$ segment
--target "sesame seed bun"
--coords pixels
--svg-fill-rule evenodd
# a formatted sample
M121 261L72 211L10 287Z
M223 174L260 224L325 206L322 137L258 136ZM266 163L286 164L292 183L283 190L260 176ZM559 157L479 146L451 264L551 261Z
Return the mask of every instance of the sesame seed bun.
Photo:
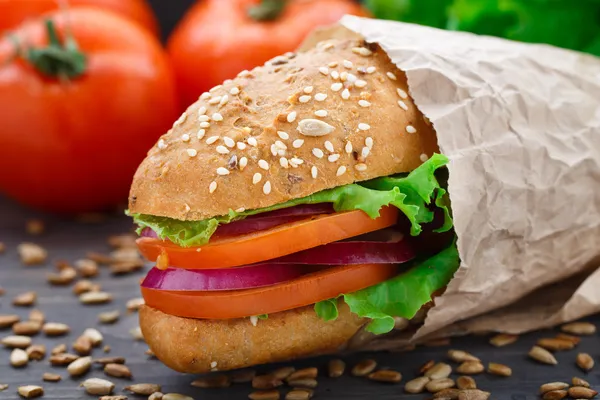
M217 369L222 371L322 354L339 352L360 329L367 322L351 313L347 305L340 301L338 318L334 321L326 322L318 317L312 306L271 314L266 319L255 321L256 327L249 318L222 320L210 320L190 319L169 315L148 306L142 306L139 311L140 325L144 338L150 348L165 365L177 371L187 373L202 373Z
M130 212L175 218L181 220L199 220L226 214L230 210L262 208L337 186L413 170L438 150L435 133L409 97L405 74L398 70L380 48L357 39L343 40L336 39L320 43L303 53L290 53L273 59L264 66L245 72L202 95L154 146L135 174L129 198Z

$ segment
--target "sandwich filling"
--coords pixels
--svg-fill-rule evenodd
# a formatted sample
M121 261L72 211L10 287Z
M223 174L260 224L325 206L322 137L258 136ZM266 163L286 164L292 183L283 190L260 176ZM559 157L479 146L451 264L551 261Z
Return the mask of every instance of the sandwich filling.
M142 284L142 293L148 305L169 314L198 319L268 318L268 314L314 304L314 311L325 320L336 320L338 301L345 301L353 313L370 320L367 330L376 334L389 333L394 327L394 316L411 319L423 305L431 301L434 293L444 288L457 270L459 263L445 183L447 157L435 154L412 172L345 185L265 208L252 210L230 210L229 214L200 221L184 221L142 214L131 214L138 227L138 245L144 256L157 263Z

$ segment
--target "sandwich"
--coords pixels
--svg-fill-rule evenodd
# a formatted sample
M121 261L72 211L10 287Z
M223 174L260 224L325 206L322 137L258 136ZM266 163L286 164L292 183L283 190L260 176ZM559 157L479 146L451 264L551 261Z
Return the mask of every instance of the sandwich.
M192 373L234 369L260 364L343 351L357 334L391 335L428 308L451 279L459 264L446 185L448 159L439 153L434 127L418 110L409 94L406 77L380 47L357 39L325 40L307 51L279 56L202 94L158 141L136 171L130 192L128 213L138 226L138 248L147 259L156 263L140 285L146 303L140 310L140 328L149 347L164 364L178 371Z

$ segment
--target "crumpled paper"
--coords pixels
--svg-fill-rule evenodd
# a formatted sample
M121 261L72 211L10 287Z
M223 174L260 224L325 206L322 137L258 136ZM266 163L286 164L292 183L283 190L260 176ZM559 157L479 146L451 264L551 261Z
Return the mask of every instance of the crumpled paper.
M340 24L383 48L398 67L406 73L411 95L419 108L434 124L442 153L449 157L449 189L462 264L444 294L437 298L422 326L410 340L417 341L436 336L486 331L519 333L545 327L600 312L600 132L600 58L543 45L534 45L463 33L444 31L416 25L346 16ZM405 343L405 339L387 337L370 348L384 348ZM340 29L315 35L321 39L339 36Z

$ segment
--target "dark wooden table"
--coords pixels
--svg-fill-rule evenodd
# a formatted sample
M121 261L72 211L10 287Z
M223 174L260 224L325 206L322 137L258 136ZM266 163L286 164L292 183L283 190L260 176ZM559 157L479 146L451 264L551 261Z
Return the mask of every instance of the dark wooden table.
M101 224L83 224L33 212L0 198L0 240L6 244L7 250L0 258L0 284L7 292L0 299L0 314L18 314L26 319L31 308L12 307L11 298L24 291L35 290L38 294L37 307L45 313L49 321L67 323L71 328L71 333L65 337L50 339L42 335L34 336L34 343L44 343L49 349L60 343L71 344L87 327L95 327L103 333L104 343L111 346L110 356L124 356L134 375L133 382L123 379L107 378L117 384L116 394L132 382L160 383L164 392L186 393L196 399L246 398L252 389L247 385L236 385L226 389L197 389L188 385L196 377L176 373L163 366L160 362L145 355L146 344L132 340L129 331L138 325L136 314L126 314L125 301L139 296L138 281L144 275L143 271L122 277L113 277L105 268L95 281L101 284L103 289L115 295L112 304L97 306L83 306L68 288L50 287L46 281L46 274L53 269L53 262L61 259L73 261L92 251L107 253L110 249L106 243L108 235L130 232L131 222L125 216L113 216ZM403 383L415 376L415 370L429 359L444 360L448 348L464 349L477 355L485 362L492 361L503 363L513 368L513 377L503 378L482 374L476 378L480 388L492 392L494 399L524 400L537 398L538 387L543 383L560 380L568 381L574 376L581 376L600 388L600 366L587 375L579 371L574 362L576 351L558 353L559 366L539 365L527 358L526 352L538 338L554 334L550 332L539 332L521 337L517 343L501 349L494 348L487 343L487 337L453 338L450 347L422 347L412 352L402 353L356 354L344 358L350 365L367 356L373 356L381 366L396 369L404 375ZM105 377L98 367L80 379L70 379L64 368L50 366L48 361L32 362L25 368L17 370L8 365L9 350L0 348L0 383L10 384L9 388L0 394L0 399L18 399L17 386L28 384L42 384L48 399L90 399L78 385L83 380L90 377ZM337 379L320 377L316 395L323 399L359 399L369 397L379 399L422 399L428 396L403 394L403 385L388 385L347 376ZM15 247L23 241L32 241L45 247L49 252L49 260L44 266L22 267ZM48 231L38 238L25 233L25 220L36 217L44 219ZM585 337L576 350L590 352L600 363L600 336ZM115 325L101 325L97 323L98 312L120 309L123 317ZM289 363L297 367L326 365L327 357ZM61 374L64 380L58 383L41 382L42 373L50 371ZM98 348L93 355L97 357L104 355ZM275 367L269 366L258 368L261 372ZM10 334L9 330L0 332L1 337ZM600 318L594 317L589 320L600 323Z

